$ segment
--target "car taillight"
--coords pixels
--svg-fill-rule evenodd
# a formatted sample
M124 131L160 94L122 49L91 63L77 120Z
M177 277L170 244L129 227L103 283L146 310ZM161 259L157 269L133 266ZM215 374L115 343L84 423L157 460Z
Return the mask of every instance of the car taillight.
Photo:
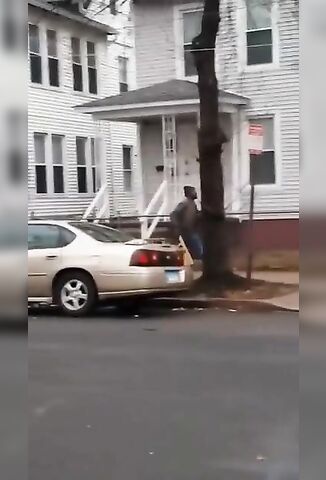
M180 267L184 266L184 251L172 252L155 251L151 250L142 249L140 250L136 250L131 257L130 266L141 267Z

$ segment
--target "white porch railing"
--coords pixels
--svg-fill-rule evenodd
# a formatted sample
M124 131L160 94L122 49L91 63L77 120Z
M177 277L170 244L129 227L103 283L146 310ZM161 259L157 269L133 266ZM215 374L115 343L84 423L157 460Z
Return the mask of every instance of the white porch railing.
M95 221L98 221L103 218L107 218L109 215L109 190L107 185L103 185L100 189L96 194L94 198L85 212L83 216L83 220L86 220L90 218L95 218Z
M141 235L142 239L147 239L151 237L158 224L162 217L166 212L168 205L168 184L167 180L164 180L159 187L149 204L144 213L144 215L141 219ZM152 220L149 216L153 215Z

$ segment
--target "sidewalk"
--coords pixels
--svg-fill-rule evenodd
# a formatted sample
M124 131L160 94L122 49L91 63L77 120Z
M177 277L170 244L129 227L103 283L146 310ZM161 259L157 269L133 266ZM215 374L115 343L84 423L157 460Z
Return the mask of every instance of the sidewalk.
M297 285L298 289L294 292L290 294L281 297L277 297L263 301L270 304L289 310L294 311L299 311L299 272L268 271L264 272L254 272L253 277L254 279L267 281L268 282L278 283L282 283L290 285ZM239 272L239 276L240 275L245 277L245 273Z
M159 299L158 301L170 306L178 308L220 308L227 309L231 311L258 311L262 312L279 311L288 311L299 312L299 272L267 271L269 272L254 272L253 279L266 281L267 282L297 286L297 289L293 292L280 297L276 297L268 299L247 299L241 298L239 293L239 299L235 298L223 298L219 297L215 298L210 297L204 294L195 294L191 296L188 294ZM195 271L195 279L200 278L201 272ZM244 272L236 272L238 275L245 276Z

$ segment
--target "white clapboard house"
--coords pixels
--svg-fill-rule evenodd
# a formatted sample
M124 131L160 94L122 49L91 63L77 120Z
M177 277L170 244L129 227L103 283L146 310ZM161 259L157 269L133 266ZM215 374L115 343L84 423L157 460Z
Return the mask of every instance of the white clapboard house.
M256 202L255 206L257 223L267 232L272 226L275 233L280 227L284 236L295 237L298 226L299 194L299 35L298 2L294 0L222 0L221 5L221 25L216 48L216 69L220 84L220 109L221 121L228 139L223 154L225 185L225 206L230 215L246 218L249 206L250 159L248 138L249 124L259 124L264 128L263 154L252 158L252 175L256 185ZM132 7L136 60L136 89L117 95L104 96L99 100L85 102L78 111L93 120L124 125L126 121L135 123L138 133L137 148L134 152L137 180L135 207L139 215L168 214L173 206L182 196L182 186L189 183L199 187L198 149L196 136L198 121L199 102L196 81L196 75L191 52L191 40L200 31L203 1L191 2L183 0L134 0ZM106 212L102 202L107 198L108 184L98 194L92 208ZM153 233L147 220L143 219L143 236Z
M83 215L103 183L108 187L110 198L110 215L136 214L136 180L133 173L136 169L135 164L136 129L133 124L101 122L76 110L76 105L125 92L134 87L133 42L133 32L130 28L129 6L126 2L123 10L118 10L116 2L69 0L54 1L46 0L28 0L29 53L28 172L29 213L37 217L61 217Z

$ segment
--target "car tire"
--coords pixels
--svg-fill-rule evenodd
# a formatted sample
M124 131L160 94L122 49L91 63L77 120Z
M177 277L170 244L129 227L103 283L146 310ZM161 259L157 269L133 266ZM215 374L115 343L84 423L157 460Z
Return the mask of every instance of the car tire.
M77 271L72 271L61 274L56 281L54 287L54 298L56 303L64 314L69 316L78 317L85 316L94 308L97 298L96 288L93 280L91 276L84 272L76 270Z

